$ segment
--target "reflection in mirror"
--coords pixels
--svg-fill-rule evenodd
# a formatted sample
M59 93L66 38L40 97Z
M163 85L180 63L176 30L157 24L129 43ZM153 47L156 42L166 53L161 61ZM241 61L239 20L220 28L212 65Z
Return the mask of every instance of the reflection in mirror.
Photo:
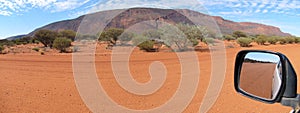
M278 94L281 86L282 84L282 69L280 59L280 57L274 54L268 53L254 52L250 52L245 56L240 75L239 87L245 92L251 95L268 100L274 100Z

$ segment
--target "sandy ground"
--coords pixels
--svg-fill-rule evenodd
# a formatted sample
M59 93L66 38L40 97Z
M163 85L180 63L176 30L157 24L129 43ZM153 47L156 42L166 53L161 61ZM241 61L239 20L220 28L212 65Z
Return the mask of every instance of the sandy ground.
M47 55L43 56L39 55L0 55L0 112L4 113L15 112L19 113L38 112L58 112L56 113L71 112L77 113L86 112L90 112L88 108L81 99L75 85L72 68L72 55ZM97 52L103 52L96 56L96 66L99 77L101 84L107 93L114 101L127 108L143 110L144 109L154 108L163 104L172 97L179 85L180 75L180 68L179 61L176 54L170 52L158 53L145 53L138 51L134 51L131 56L129 66L133 77L137 82L145 83L151 79L148 72L149 66L153 61L158 61L163 62L168 71L166 81L158 91L153 94L145 96L137 96L127 92L119 86L113 78L110 60L110 55L107 51L97 50ZM281 106L280 104L273 104L273 105L261 103L244 97L236 93L233 86L233 73L235 57L238 51L245 49L250 49L271 50L284 53L292 62L297 73L299 73L300 64L299 51L300 45L293 44L291 45L282 45L256 46L249 48L231 48L226 50L227 58L227 66L225 80L220 94L216 102L208 112L213 113L285 113L289 112L290 108ZM209 52L197 52L199 60L201 74L199 80L199 84L196 95L186 109L185 113L193 113L198 111L208 86L210 78L211 68L211 57Z
M243 63L243 66L241 70L240 81L240 86L243 90L249 92L247 93L253 94L266 99L272 99L272 87L273 81L274 69L276 68L276 64L270 63Z

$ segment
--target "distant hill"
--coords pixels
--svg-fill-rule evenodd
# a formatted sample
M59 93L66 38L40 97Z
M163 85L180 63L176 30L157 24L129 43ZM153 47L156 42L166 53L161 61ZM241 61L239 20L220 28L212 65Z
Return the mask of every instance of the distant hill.
M8 40L13 40L24 37L24 36L28 36L26 35L16 35L18 36L14 36L6 38Z
M223 18L218 16L212 16L208 15L198 12L186 9L178 9L174 10L168 9L144 8L131 8L123 12L114 18L108 23L106 27L109 28L113 27L118 28L128 28L131 26L140 22L152 20L158 20L170 23L172 24L179 23L195 24L207 26L214 26L211 24L217 24L223 34L231 34L235 31L241 31L251 35L262 34L266 35L287 36L291 36L290 34L282 32L278 27L271 26L257 23L243 22L234 22ZM33 36L35 32L41 29L46 29L55 31L66 30L72 30L77 31L78 28L82 20L87 16L93 16L97 17L97 15L101 15L101 17L105 17L105 16L112 12L116 11L118 10L112 10L108 11L103 11L91 14L81 16L75 19L61 21L53 23L47 25L37 29L28 34L29 36ZM98 21L100 22L92 24L90 29L96 28L95 25L104 25L105 22ZM194 23L190 20L195 20L201 18L201 21L196 21L199 23ZM210 21L212 17L216 21L214 22Z

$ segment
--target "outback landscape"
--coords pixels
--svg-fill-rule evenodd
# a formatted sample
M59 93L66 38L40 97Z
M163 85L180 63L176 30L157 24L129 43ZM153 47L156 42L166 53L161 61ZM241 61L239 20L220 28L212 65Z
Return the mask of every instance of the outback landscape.
M235 57L240 50L252 49L259 50L269 50L283 53L290 59L294 66L296 73L300 73L300 57L299 59L300 38L283 32L277 27L254 23L244 22L235 22L189 10L175 10L140 8L134 8L125 11L113 19L108 23L103 32L91 35L76 33L79 25L86 15L80 17L76 19L56 22L37 29L29 34L9 38L0 41L0 108L0 112L6 113L11 112L91 112L81 98L75 84L72 65L72 53L81 53L80 47L76 46L79 43L93 42L96 46L95 61L99 81L106 92L116 103L127 108L139 110L151 109L162 105L172 97L180 83L180 62L175 52L189 52L195 49L200 65L200 75L198 89L192 101L184 111L186 113L193 113L198 111L207 89L211 78L211 51L219 51L208 49L223 42L226 50L226 68L225 79L219 96L216 102L208 112L211 113L237 113L241 112L252 113L289 112L290 108L281 106L280 104L269 105L252 100L237 94L234 89L233 77ZM155 61L160 61L165 65L167 73L167 79L161 88L153 94L145 96L137 96L127 92L119 86L114 77L111 63L112 51L115 46L121 47L136 46L130 57L129 68L133 78L140 83L145 83L150 80L149 69L150 64ZM171 32L167 31L174 28L156 22L148 24L149 27L143 32L137 31L138 27L129 32L124 30L138 23L149 20L158 20L161 22L168 23L182 31L182 34L164 35ZM207 26L207 23L194 23L183 16L183 14L191 16L188 18L201 18L207 21L213 19L219 27L220 31L223 35L217 35L218 31L214 30L212 26ZM107 14L107 11L91 14L94 16ZM101 25L106 23L99 22L94 25ZM187 37L183 39L179 36L183 34ZM191 43L186 43L188 39ZM170 40L176 38L179 40Z

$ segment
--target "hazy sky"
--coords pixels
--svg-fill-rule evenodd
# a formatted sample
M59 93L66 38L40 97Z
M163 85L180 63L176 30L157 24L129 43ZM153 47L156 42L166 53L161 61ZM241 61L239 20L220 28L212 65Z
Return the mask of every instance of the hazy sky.
M165 8L180 8L196 10L213 15L221 16L227 19L239 22L247 21L248 22L256 22L279 27L283 31L300 37L300 30L297 29L300 25L300 1L296 0L258 0L254 1L250 0L183 0L99 0L101 1L95 0L0 0L0 38L5 38L16 35L26 34L37 28L57 21L75 18L81 15L88 13L105 10L135 7L140 7L144 6L148 7ZM204 6L207 11L202 10Z

